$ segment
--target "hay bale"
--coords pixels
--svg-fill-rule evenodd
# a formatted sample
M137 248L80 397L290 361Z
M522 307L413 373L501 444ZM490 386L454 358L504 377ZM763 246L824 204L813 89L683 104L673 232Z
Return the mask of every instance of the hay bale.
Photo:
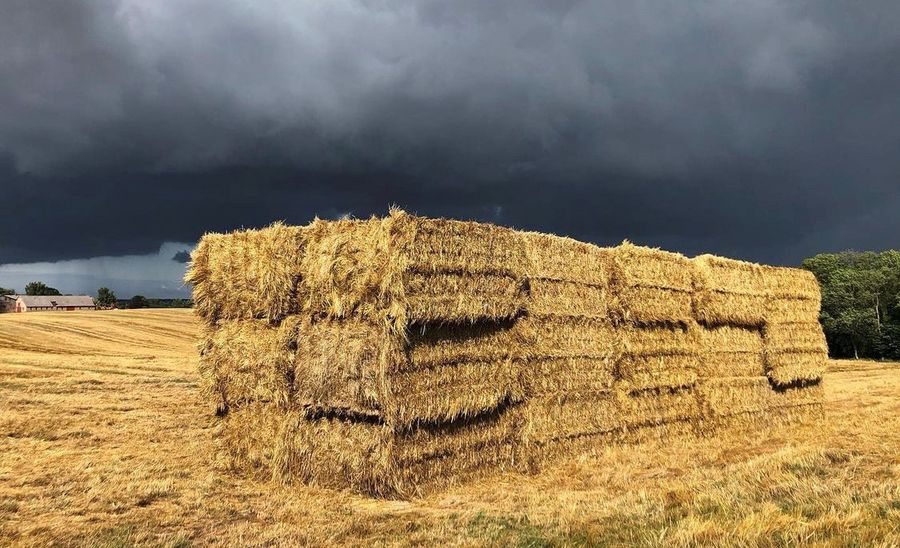
M527 283L528 299L526 308L530 316L568 316L606 321L609 317L609 290L605 286L584 284L579 282L533 278L528 278Z
M419 421L449 421L486 412L508 401L520 401L524 394L523 380L513 352L525 345L521 342L522 334L509 323L422 325L412 329L405 340L384 324L369 321L348 319L344 320L322 320L305 324L298 337L294 382L294 403L320 409L376 417L399 430Z
M521 355L530 358L571 358L576 357L609 358L615 355L618 338L615 326L605 320L596 320L588 318L560 317L552 317L534 318L529 316L518 321L517 326L531 346L522 350Z
M700 378L748 377L765 375L764 346L762 333L760 329L728 326L704 327L700 328L700 335L702 350L701 366L699 372Z
M789 386L804 382L814 382L822 379L827 367L827 354L820 353L800 352L770 353L766 352L766 373L771 382L780 386Z
M219 411L224 411L251 402L268 402L285 407L291 400L296 344L300 322L295 318L288 318L276 327L263 320L224 321L214 329L208 328L201 330L200 374L203 394L217 402Z
M765 354L766 373L771 381L779 385L789 385L800 382L817 381L823 377L827 364L828 349L824 333L818 321L793 323L788 322L767 324L763 331Z
M763 268L765 275L768 297L768 302L766 308L766 323L784 323L817 322L819 316L821 296L819 285L815 277L811 272L800 269L767 266Z
M522 362L519 367L522 372L524 391L526 398L546 395L603 391L612 389L615 385L615 360L610 357L575 357L555 357L535 358Z
M585 318L604 319L609 317L609 287L612 264L612 254L610 250L568 238L533 232L521 233L527 260L526 264L529 292L528 313L533 316L572 316Z
M606 391L590 393L561 394L531 399L525 405L524 412L525 416L520 434L521 443L541 445L555 441L620 432L646 427L699 418L700 408L697 398L691 389L653 391L630 395L621 391Z
M725 325L759 327L765 323L768 294L764 268L757 264L708 255L701 255L691 260L695 266L695 278L694 311L697 321L710 326Z
M819 284L813 273L803 269L769 266L763 266L767 289L769 296L775 298L800 299L819 301L822 297Z
M828 349L824 331L818 321L812 322L799 322L795 323L787 322L767 324L763 331L766 352L773 353L798 352L806 352L827 354Z
M612 265L611 282L616 297L611 300L611 313L616 321L646 325L665 323L690 323L694 321L693 302L694 264L683 255L646 247L636 246L626 241L612 250Z
M303 244L303 228L276 223L259 230L241 230L226 235L213 233L204 235L192 253L191 262L185 276L185 282L193 286L194 307L199 316L209 323L214 323L220 319L265 319L276 321L297 310L294 293L298 281Z
M771 408L761 411L752 411L726 415L709 416L704 420L693 424L693 433L707 436L720 434L724 430L733 430L742 433L750 429L758 431L770 431L779 429L789 425L806 424L816 424L824 419L824 404L820 402L816 402L801 405Z
M419 495L436 488L449 486L462 480L513 468L515 464L514 446L518 416L513 408L447 424L423 424L402 433L379 422L354 420L335 416L312 416L304 410L295 410L284 414L274 450L273 476L285 482L299 481L308 484L331 488L346 488L363 493L389 497Z
M694 324L683 324L661 325L653 327L629 326L621 326L617 332L619 346L616 370L617 378L623 389L632 391L659 388L673 388L692 385L698 378L702 350L698 327Z
M342 318L357 315L390 323L400 332L408 323L427 320L464 321L511 318L524 311L526 296L523 284L526 261L523 239L512 229L478 223L416 217L394 209L388 217L364 220L314 221L306 227L288 227L278 223L262 230L243 230L226 235L208 234L198 244L185 280L193 285L197 311L210 324L223 319L261 318L276 322L290 314Z
M579 318L572 316L549 316L541 317L527 316L516 321L516 328L527 342L516 355L516 360L522 373L525 394L529 396L562 393L568 391L577 392L607 389L613 384L617 341L615 327L606 319Z
M217 423L212 436L215 447L215 461L218 467L258 479L271 479L278 436L288 409L259 402L251 402L244 406L233 409Z
M818 321L820 308L820 301L811 299L781 298L770 297L766 309L767 323L777 324L778 323L809 323Z
M763 413L776 409L821 404L824 399L824 389L822 383L814 383L802 386L780 389L771 385L767 376L721 379L706 379L697 384L697 392L708 416L713 418L749 413Z
M301 266L302 275L301 310L337 318L358 316L386 322L400 332L411 322L433 320L455 322L513 318L524 310L526 297L523 283L525 255L521 240L512 229L478 223L416 217L393 209L390 215L383 219L329 221L315 221L306 229L306 248Z

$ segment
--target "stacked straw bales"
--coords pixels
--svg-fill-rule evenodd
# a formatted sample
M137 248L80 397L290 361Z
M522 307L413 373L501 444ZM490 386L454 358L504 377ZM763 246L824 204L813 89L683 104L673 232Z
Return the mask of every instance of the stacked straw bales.
M385 496L411 495L468 478L504 470L528 470L561 455L592 450L609 440L637 440L647 433L705 429L719 423L783 412L796 415L820 402L824 342L814 314L818 311L818 286L803 273L707 256L695 258L629 244L607 249L566 238L476 223L415 217L394 209L385 219L316 221L302 228L275 224L265 229L206 235L195 250L186 280L193 284L196 310L204 321L199 366L206 396L222 417L217 441L224 464L264 476Z

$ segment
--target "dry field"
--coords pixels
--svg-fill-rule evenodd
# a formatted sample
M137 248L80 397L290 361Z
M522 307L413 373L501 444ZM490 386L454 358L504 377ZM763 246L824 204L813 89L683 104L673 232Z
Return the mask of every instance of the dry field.
M900 365L868 362L833 362L827 378L827 422L766 432L731 431L714 438L689 438L607 448L590 457L562 463L533 477L509 475L412 501L383 501L318 489L262 484L238 478L218 469L211 448L214 421L198 398L193 341L196 325L190 310L0 315L0 545L296 545L301 544L604 545L625 543L647 545L787 545L795 544L900 546Z

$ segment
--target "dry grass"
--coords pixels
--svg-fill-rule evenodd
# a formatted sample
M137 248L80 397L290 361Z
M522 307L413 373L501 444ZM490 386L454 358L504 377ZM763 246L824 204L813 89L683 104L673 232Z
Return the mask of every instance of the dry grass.
M534 476L509 474L406 502L386 501L310 487L273 485L231 476L212 460L212 419L198 393L194 337L198 326L188 311L121 311L0 316L0 545L278 545L317 544L578 545L626 543L648 545L775 545L796 544L897 546L900 542L900 365L869 362L832 362L825 383L827 421L813 426L795 426L773 431L733 431L714 438L678 438L661 442L650 439L641 446L608 446L593 454L557 464Z

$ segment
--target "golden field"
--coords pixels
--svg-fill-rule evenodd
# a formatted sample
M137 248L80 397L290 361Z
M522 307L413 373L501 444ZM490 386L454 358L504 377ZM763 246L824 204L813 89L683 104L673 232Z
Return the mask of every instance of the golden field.
M711 438L688 437L605 448L590 456L560 463L535 476L507 475L410 501L375 500L347 493L261 483L236 477L216 466L212 437L215 419L197 395L194 316L187 309L0 315L0 545L190 546L197 545L522 545L759 545L900 546L900 364L832 362L826 381L826 422L765 431L733 429Z

